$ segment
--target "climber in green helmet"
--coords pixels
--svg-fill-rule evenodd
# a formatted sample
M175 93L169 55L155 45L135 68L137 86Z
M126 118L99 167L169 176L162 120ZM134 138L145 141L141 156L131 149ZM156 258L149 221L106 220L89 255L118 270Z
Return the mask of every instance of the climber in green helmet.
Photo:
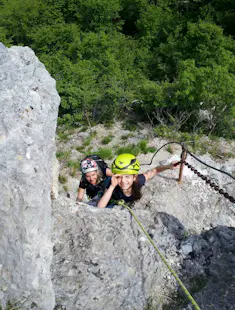
M121 154L113 161L111 169L112 173L114 174L111 178L106 190L103 195L100 199L97 205L100 208L110 207L110 201L114 201L123 200L126 202L132 202L141 198L141 188L148 180L152 179L155 175L168 169L173 169L178 168L174 166L175 162L170 163L169 165L165 165L159 166L147 171L142 174L138 174L140 166L139 162L135 156L131 154Z

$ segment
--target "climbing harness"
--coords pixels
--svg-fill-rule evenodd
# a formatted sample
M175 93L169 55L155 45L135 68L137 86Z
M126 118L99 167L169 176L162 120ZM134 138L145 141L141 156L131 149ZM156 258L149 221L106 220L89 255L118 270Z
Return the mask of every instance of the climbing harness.
M148 233L144 227L134 213L132 209L128 206L127 206L123 200L119 200L121 201L118 201L118 205L120 205L126 208L131 214L135 220L150 242L160 257L163 262L166 266L170 272L174 277L182 289L186 296L192 304L196 310L200 310L200 308L196 302L193 297L184 285L176 273L168 263L167 260L161 252Z
M182 147L181 160L174 164L174 166L180 165L179 182L181 182L182 175L183 165L185 165L198 176L208 184L216 191L220 194L222 195L232 203L235 203L235 198L227 193L227 192L220 188L206 176L202 174L196 169L186 161L187 153L202 164L212 169L227 175L231 178L235 180L235 177L228 173L228 172L221 170L209 165L197 157L191 152L188 150L183 142L177 142L173 141L165 144L158 149L154 154L149 164L140 164L143 165L151 165L153 160L153 159L160 150L164 147L170 144L177 144L181 146Z

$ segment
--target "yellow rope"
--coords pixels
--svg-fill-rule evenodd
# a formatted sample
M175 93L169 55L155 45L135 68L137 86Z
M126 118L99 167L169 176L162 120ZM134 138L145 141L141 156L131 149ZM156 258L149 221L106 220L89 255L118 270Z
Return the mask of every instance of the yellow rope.
M182 289L187 297L190 301L196 310L200 310L200 308L192 296L179 278L175 271L174 271L168 263L166 259L160 251L147 232L144 227L134 213L131 208L126 205L123 200L119 201L118 200L118 205L120 205L124 207L129 210L130 214L131 213L135 220L142 230L147 237L149 241L152 245L168 269L174 277L179 284Z

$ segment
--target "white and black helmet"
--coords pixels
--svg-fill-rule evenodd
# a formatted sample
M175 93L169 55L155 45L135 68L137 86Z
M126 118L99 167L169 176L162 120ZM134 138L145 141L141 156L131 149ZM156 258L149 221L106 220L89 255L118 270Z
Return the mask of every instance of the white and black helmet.
M85 174L89 172L96 171L98 170L98 166L95 160L94 160L90 158L88 158L84 159L81 163L81 170L83 174Z

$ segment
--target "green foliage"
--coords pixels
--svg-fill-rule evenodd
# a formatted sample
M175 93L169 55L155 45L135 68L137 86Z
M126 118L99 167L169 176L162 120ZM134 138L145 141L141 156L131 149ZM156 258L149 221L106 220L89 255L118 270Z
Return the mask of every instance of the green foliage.
M171 145L168 145L167 147L167 151L171 154L173 154L173 150Z
M70 174L73 178L76 174L80 169L80 162L79 160L75 161L69 160L69 162L68 160L66 164L70 169Z
M131 145L127 145L122 147L117 148L115 152L116 154L117 155L125 153L129 153L134 155L136 156L138 155L140 150L139 147L133 144L129 144Z
M128 120L122 124L123 128L123 129L131 131L136 131L137 127L136 124L133 123L133 121Z
M71 160L67 161L66 165L68 166L66 167L71 167L76 169L80 169L80 161L76 161Z
M108 148L101 148L96 151L92 153L94 153L101 157L103 159L107 159L109 160L113 158L113 156L112 149Z
M147 151L150 153L154 153L156 150L156 148L154 147L149 146L151 147L147 147Z
M101 143L105 145L109 144L112 140L113 139L113 135L111 135L104 137L101 141Z
M127 135L123 135L119 138L122 140L126 140L132 135L128 134L125 134Z
M79 152L83 153L84 149L84 148L83 144L82 146L77 146L75 149Z
M66 192L68 192L68 186L64 185L63 188L65 191Z
M91 142L95 136L96 135L92 134L86 138L83 142L83 147L89 146Z
M146 140L140 140L138 144L141 151L144 152L146 151L148 141Z
M172 138L173 134L172 129L166 125L160 125L154 128L154 133L155 133L157 137Z
M119 28L120 20L118 23L119 15L119 11L121 10L120 1L118 0L79 0L79 9L77 15L80 24L85 31L92 31L96 30L109 31L112 29Z
M58 135L59 140L63 141L64 142L70 141L69 140L69 135L66 133L62 132L58 132L57 137Z
M62 185L63 184L67 182L67 178L65 176L61 175L59 175L59 181Z
M71 152L69 151L60 151L62 152L57 152L56 155L57 159L60 160L68 160L70 157Z
M165 127L174 127L173 132L184 131L217 135L234 139L235 125L235 77L234 4L231 0L196 1L186 1L161 0L157 1L135 0L57 0L33 1L13 0L1 0L0 5L0 41L7 45L26 45L32 48L57 82L57 89L61 98L58 124L67 127L84 125L89 128L97 122L112 124L113 120L127 118L125 129L136 130L136 120L149 121L153 126L162 125L161 129L157 130L159 135L167 135ZM208 117L201 120L201 113L207 113ZM59 137L66 142L66 135L61 133Z

